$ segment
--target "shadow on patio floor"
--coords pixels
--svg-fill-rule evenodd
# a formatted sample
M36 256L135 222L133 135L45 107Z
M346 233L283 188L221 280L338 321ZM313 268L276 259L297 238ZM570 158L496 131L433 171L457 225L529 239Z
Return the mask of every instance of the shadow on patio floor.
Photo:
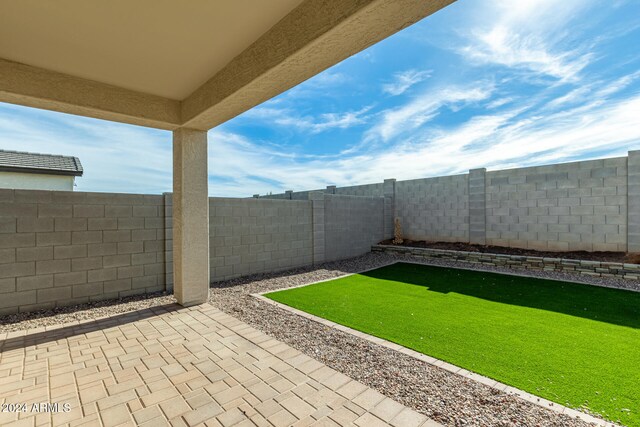
M182 310L190 310L177 304L168 304L124 313L109 317L92 320L83 321L66 325L36 329L24 331L9 333L8 338L0 341L0 353L31 346L36 346L44 343L66 339L73 337L107 329L142 320L163 314L175 312Z

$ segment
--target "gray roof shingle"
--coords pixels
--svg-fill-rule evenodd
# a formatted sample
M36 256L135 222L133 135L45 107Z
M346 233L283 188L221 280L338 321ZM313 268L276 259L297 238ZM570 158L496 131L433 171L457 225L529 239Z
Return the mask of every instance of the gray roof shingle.
M78 157L34 153L0 150L0 171L22 172L78 176L83 176L83 169Z

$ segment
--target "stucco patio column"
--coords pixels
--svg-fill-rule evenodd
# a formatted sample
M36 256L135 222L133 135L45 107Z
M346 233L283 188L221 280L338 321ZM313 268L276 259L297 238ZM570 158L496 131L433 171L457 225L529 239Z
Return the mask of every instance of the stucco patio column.
M208 301L210 272L209 267L209 216L207 154L207 131L180 128L173 131L173 255L174 277L174 293L179 304L187 306L203 303Z

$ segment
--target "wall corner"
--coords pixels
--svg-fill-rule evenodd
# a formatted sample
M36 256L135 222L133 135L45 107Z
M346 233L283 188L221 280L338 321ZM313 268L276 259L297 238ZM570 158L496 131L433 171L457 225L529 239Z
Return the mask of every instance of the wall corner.
M322 191L313 191L308 193L308 198L312 204L312 225L313 265L318 265L324 263L326 258L325 253L325 193Z
M468 176L468 186L469 232L469 243L482 245L486 245L486 168L470 169Z
M384 199L383 210L384 208L383 217L383 231L384 239L390 239L394 237L394 222L396 215L396 179L385 179L383 183L383 195Z
M627 251L630 253L640 253L640 149L628 152L627 177Z

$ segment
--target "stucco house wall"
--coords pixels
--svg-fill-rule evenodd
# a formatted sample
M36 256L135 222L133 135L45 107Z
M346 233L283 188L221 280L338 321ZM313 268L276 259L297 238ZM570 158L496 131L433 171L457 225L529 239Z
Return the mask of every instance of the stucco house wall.
M5 172L0 172L0 188L14 189L33 190L69 191L73 191L74 187L75 177L71 176L67 176L43 174L29 173Z

